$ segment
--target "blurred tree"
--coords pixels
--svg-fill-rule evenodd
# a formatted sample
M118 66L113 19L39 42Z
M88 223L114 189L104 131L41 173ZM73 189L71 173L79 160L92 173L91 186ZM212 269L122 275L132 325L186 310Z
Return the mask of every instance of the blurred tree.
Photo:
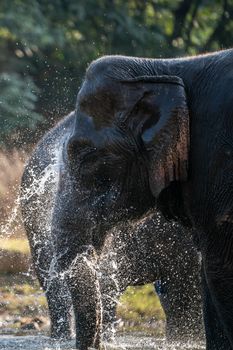
M13 139L17 141L18 132L22 129L28 128L32 130L36 128L37 123L43 119L42 116L34 111L37 98L36 93L38 89L30 77L22 78L17 73L0 73L0 89L1 93L0 98L0 145L5 144L10 144Z
M233 0L104 0L0 0L0 73L6 73L15 78L11 82L7 89L9 94L15 94L21 83L30 94L30 98L25 94L19 95L21 100L20 115L26 118L19 118L18 110L19 106L6 95L6 87L4 88L0 99L6 108L11 109L11 116L7 117L10 125L8 131L4 127L1 133L13 133L26 127L31 129L38 125L37 130L42 130L52 124L63 115L74 108L76 95L82 79L87 63L103 54L119 54L154 57L180 56L186 54L194 54L208 50L208 51L231 46L233 37ZM0 125L4 125L4 121L3 109L0 109ZM45 116L45 123L41 126L41 115ZM27 102L23 101L23 97L30 100L29 107ZM31 84L31 88L27 85L29 81L34 82L35 86Z

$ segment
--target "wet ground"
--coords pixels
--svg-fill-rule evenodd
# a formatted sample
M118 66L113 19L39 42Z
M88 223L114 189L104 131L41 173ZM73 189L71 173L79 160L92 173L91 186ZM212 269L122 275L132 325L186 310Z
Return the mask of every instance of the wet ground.
M151 337L144 336L141 334L135 333L130 334L123 334L116 336L115 342L110 344L104 344L103 349L110 350L126 349L145 350L194 350L205 349L204 344L199 343L191 344L185 344L177 342L171 344L167 343L164 339L158 339ZM60 343L53 341L49 338L44 336L39 335L35 336L14 336L6 335L0 337L0 350L44 350L57 349L55 350L64 349L69 350L74 349L74 341L64 342Z

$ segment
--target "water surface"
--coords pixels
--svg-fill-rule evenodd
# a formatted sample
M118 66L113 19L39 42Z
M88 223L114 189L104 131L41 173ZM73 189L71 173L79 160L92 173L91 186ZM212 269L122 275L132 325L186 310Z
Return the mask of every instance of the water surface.
M141 350L198 350L205 349L204 343L192 343L188 344L177 342L172 343L168 343L163 339L158 339L140 334L134 333L136 334L129 334L117 335L114 343L108 344L104 344L103 349L110 350L120 350L118 349L126 350L130 349ZM34 336L22 336L4 335L0 337L0 350L48 350L53 349L60 350L70 350L75 349L74 345L74 341L58 342L52 340L48 337L39 335Z

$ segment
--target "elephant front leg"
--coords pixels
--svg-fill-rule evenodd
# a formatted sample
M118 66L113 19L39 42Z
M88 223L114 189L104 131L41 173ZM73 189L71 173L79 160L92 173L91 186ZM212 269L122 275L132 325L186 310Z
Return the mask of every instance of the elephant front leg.
M48 304L49 313L51 321L51 337L57 339L71 339L71 333L72 333L71 329L72 309L71 299L69 291L67 286L65 282L59 278L55 278L50 282L48 287L45 292Z
M224 332L222 324L221 324L211 297L209 289L207 285L204 273L202 267L202 279L203 301L203 311L205 327L206 337L206 350L230 350L232 349L230 344L225 333Z
M43 239L40 245L31 242L31 250L34 263L34 269L41 285L45 293L47 300L49 313L51 324L51 337L57 339L70 339L72 332L71 326L72 322L72 302L69 290L67 285L59 271L56 261L55 254L53 251L53 247L49 239Z
M73 261L67 275L67 281L71 293L75 315L76 333L76 347L81 350L86 350L90 347L99 349L100 345L100 340L102 321L102 311L100 289L96 269L97 263L94 248L86 245Z
M213 310L207 302L207 305L205 322L207 333L207 350L224 349L233 349L233 274L233 267L215 254L215 257L212 256L204 259L204 271L205 279L212 302L214 306L214 312L216 309L216 317L215 315L216 322L215 323L212 316ZM226 343L228 347L222 345ZM213 342L213 334L215 334L214 338ZM222 347L218 347L220 343ZM217 321L218 321L219 326L217 326ZM218 331L216 333L216 327Z
M165 293L161 293L160 300L166 315L166 336L169 341L197 341L204 337L203 330L203 323L201 307L201 301L200 282L198 277L196 271L192 271L192 274L177 275L170 276L170 278L163 280L165 287Z
M124 283L124 279L120 273L119 268L117 262L117 251L114 251L114 247L108 245L105 253L101 255L100 260L100 272L101 270L100 279L100 283L102 300L103 318L102 332L103 340L108 341L113 341L115 333L115 328L117 320L116 317L116 310L119 300L119 298L125 288Z
M116 320L116 310L118 302L119 296L119 295L116 284L111 279L111 277L107 276L105 276L104 280L101 280L100 282L102 298L102 307L103 311L102 318L103 316L102 332L103 340L108 341L108 342L113 340L114 339Z

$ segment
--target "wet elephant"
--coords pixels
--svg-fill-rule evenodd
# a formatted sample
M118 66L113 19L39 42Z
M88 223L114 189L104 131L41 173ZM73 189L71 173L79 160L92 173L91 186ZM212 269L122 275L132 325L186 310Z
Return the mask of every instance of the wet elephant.
M107 56L93 62L87 70L86 77L78 96L76 112L76 127L68 143L70 159L75 159L75 149L81 149L86 155L80 169L91 162L98 168L101 161L101 151L105 147L107 138L111 140L108 154L104 156L107 164L108 156L115 160L115 176L107 177L110 183L117 183L119 191L122 195L122 202L118 196L118 205L130 210L132 215L149 206L153 197L158 207L168 219L175 218L187 225L197 228L199 233L199 242L202 258L202 267L203 305L207 346L208 350L233 350L233 225L233 122L232 107L233 103L232 82L232 74L233 50L226 50L210 54L178 59L151 59L117 56ZM92 134L88 135L87 129L81 136L80 129L85 129L85 118L93 117ZM94 177L98 178L98 174L94 171Z
M54 338L70 338L72 314L74 310L76 321L77 346L84 350L89 346L99 346L101 334L105 335L114 320L117 299L128 286L149 283L161 278L166 285L167 291L166 297L161 299L167 318L167 334L170 339L193 339L199 336L202 328L197 253L194 247L192 234L173 223L169 225L155 209L153 195L141 202L139 209L133 202L140 200L131 193L120 193L117 184L111 185L110 177L120 177L120 165L117 159L109 157L108 145L112 146L108 140L106 151L102 148L103 158L100 166L110 166L108 174L90 161L90 170L84 167L81 171L79 167L85 156L83 148L76 148L76 144L69 142L75 128L76 118L75 113L71 113L46 135L37 146L25 169L22 181L21 199L23 219L30 244L35 270L47 298L51 322L51 333ZM93 119L85 117L80 133L83 138L87 127L88 135L92 135ZM124 200L126 207L118 206L118 199ZM101 170L100 177L95 177L95 172ZM119 168L116 175L116 163ZM128 199L132 202L129 206Z
M151 211L146 213L141 219L117 227L109 232L102 250L99 263L103 283L101 283L101 293L103 304L104 328L110 326L115 319L115 315L114 310L117 303L116 297L121 295L127 286L134 286L141 285L155 281L161 280L157 288L162 306L166 314L166 332L167 340L172 341L194 341L202 339L203 335L203 326L201 308L200 277L200 268L196 250L193 244L193 240L190 232L184 230L178 225L167 223L160 214Z

